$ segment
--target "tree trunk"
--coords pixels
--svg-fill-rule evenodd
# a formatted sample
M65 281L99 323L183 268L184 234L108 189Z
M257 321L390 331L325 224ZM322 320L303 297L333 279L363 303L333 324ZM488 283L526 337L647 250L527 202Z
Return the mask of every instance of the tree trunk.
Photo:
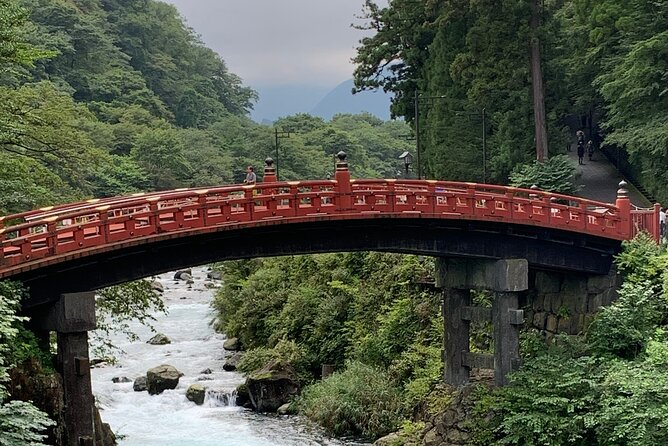
M538 35L540 24L540 14L538 0L531 0L532 6L530 25L531 31L531 38L530 61L533 92L536 156L538 161L543 162L548 158L548 149L546 123L545 110L543 81L541 63L540 42Z

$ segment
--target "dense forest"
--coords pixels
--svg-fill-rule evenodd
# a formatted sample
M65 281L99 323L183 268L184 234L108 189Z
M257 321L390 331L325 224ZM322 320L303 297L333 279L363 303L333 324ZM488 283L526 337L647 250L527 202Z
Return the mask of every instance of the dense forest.
M569 171L558 158L575 127L583 127L597 145L624 153L637 180L660 200L668 201L668 3L664 0L567 0L435 1L393 0L383 9L366 0L367 27L376 33L359 43L355 75L356 89L381 88L394 94L392 113L407 120L384 122L369 115L338 115L329 121L303 114L281 118L271 127L257 125L247 116L257 96L182 20L174 7L154 0L0 0L0 216L86 197L239 182L247 165L259 166L277 151L281 179L324 178L333 172L333 153L348 151L353 177L395 177L402 174L397 156L415 145L406 140L418 110L425 171L429 177L504 183L518 180L521 166L532 165L542 140L535 136L537 109L544 107L546 139L551 169ZM226 280L215 301L220 330L239 338L248 351L239 369L249 373L272 357L291 363L306 388L294 406L337 435L357 435L372 439L402 428L394 444L419 444L424 422L447 407L453 395L442 387L440 296L430 285L434 263L421 257L373 253L343 254L231 262L219 266ZM616 263L626 282L616 303L602 311L585 334L543 342L539 333L526 333L522 346L525 363L507 388L491 390L481 385L472 395L471 445L654 445L667 443L668 309L668 254L645 237L628 243ZM16 314L24 291L17 284L0 283L0 444L40 444L39 430L53 423L29 403L13 402L4 385L10 366L40 351ZM119 299L147 299L142 282L110 291ZM473 351L490 350L489 326L476 327ZM325 381L315 383L322 363L335 364L338 372ZM538 66L544 83L543 97L536 101L534 85ZM149 298L139 306L160 309L160 302ZM489 304L489 295L476 294L477 304ZM275 129L285 136L276 148ZM109 313L120 312L110 299Z
M594 143L630 159L630 171L659 201L668 202L668 96L667 92L668 2L661 0L566 0L434 1L392 0L387 8L380 8L371 0L366 0L367 28L375 32L373 36L363 39L356 58L356 89L381 88L394 94L392 114L415 122L415 92L422 97L418 105L428 175L436 178L481 181L483 132L487 140L486 163L490 180L504 182L516 166L536 158L537 146L534 129L534 99L532 66L540 65L542 74L547 141L550 155L563 153L574 126L583 128ZM533 60L531 48L533 42L539 43L541 59ZM484 130L481 123L484 109L487 119Z

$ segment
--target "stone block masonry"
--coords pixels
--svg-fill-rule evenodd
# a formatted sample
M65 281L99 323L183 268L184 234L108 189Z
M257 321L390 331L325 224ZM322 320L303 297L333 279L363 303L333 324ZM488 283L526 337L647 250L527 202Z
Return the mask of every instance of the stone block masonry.
M584 332L593 319L595 313L599 311L601 307L609 305L617 299L617 290L621 283L621 279L614 268L606 275L593 275L545 271L531 271L529 275L529 291L520 295L520 305L525 311L525 326L537 329L548 338L559 333L575 335Z

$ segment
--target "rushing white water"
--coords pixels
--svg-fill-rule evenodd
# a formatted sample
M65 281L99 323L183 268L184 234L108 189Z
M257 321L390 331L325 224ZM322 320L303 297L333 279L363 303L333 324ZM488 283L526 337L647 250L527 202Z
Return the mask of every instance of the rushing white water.
M114 366L103 366L92 370L93 388L103 419L120 438L119 446L243 446L360 445L364 443L346 442L328 438L318 429L301 418L257 414L226 403L236 386L243 382L241 375L235 372L225 372L222 367L228 354L222 347L225 336L214 332L209 323L213 316L210 304L213 292L204 287L206 268L196 268L192 270L195 283L190 290L184 281L175 282L172 274L165 274L157 278L165 286L164 300L169 311L168 315L158 315L154 325L157 331L171 338L171 345L150 345L145 342L155 334L139 324L132 325L142 340L130 343L120 335L113 340L125 353L118 356L118 363ZM184 373L177 388L152 396L145 392L133 392L133 383L112 383L113 377L126 377L133 381L151 368L163 364L169 364ZM198 406L186 399L185 392L189 385L198 381L208 389L204 405ZM212 374L201 374L207 368L212 370Z

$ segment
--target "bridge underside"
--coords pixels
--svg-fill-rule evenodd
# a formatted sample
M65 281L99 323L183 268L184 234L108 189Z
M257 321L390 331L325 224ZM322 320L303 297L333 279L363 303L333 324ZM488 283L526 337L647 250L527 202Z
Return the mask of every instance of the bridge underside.
M265 226L238 230L223 230L212 232L195 232L190 236L166 237L158 241L131 241L102 252L82 257L76 256L42 268L17 274L11 279L22 280L30 289L31 299L23 304L25 308L55 301L61 294L93 290L181 268L226 260L288 255L356 251L380 251L444 257L462 257L495 259L510 258L522 258L527 260L531 268L567 271L592 274L608 274L613 256L620 248L619 242L586 235L542 228L494 223L451 221L423 219L376 219L370 220L335 221Z

